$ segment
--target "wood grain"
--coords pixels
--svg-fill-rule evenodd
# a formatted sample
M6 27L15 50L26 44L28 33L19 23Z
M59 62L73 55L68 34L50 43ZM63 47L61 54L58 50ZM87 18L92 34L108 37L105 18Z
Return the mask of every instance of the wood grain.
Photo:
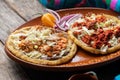
M28 21L36 17L40 16L41 15L37 13L40 13L42 9L41 8L41 4L39 4L38 0L5 0L7 4L9 4L10 7L15 11L17 11L15 12L19 14L17 15L20 15L24 20Z
M13 61L7 57L4 51L4 47L5 41L10 33L19 26L26 22L23 18L20 18L22 17L15 12L17 11L15 11L7 4L6 4L5 0L0 0L0 42L1 40L0 45L0 80L30 80L27 75L25 71L21 68L21 66ZM17 1L19 0L15 0Z
M0 0L0 40L4 43L6 42L4 41L8 38L7 37L10 33L12 31L22 24L26 22L22 19L22 18L17 15L17 12L16 14L13 10L12 11L10 7L9 9L9 6L3 1L5 0Z
M1 42L0 45L0 80L30 80L26 74L18 64L9 59L6 55L4 51L4 44L3 46Z

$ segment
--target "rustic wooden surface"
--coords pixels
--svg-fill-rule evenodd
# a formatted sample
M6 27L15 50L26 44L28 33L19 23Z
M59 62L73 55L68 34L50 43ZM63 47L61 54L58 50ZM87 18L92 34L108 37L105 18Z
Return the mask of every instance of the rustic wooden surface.
M41 7L40 3L36 0L0 0L0 80L68 80L68 79L72 74L85 72L86 71L70 72L50 72L44 71L32 70L34 69L24 67L19 64L16 63L9 58L7 56L4 50L4 45L8 35L15 29L19 26L30 20L39 16L41 15L34 15L36 14L40 12L41 12ZM100 80L113 80L114 76L120 73L120 64L119 66L120 61L117 61L113 63L103 67L95 69L91 69L96 72Z

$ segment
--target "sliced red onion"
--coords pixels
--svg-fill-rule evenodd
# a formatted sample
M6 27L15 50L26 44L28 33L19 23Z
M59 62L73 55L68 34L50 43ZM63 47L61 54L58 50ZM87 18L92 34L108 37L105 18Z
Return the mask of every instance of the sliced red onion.
M57 27L62 30L67 31L69 29L70 25L70 23L78 19L83 15L80 14L70 14L72 15L65 16L58 22L56 23L56 27Z
M72 17L76 15L77 14L72 14L64 16L60 19L59 24L64 23L62 22L67 21Z
M65 16L60 19L60 17L58 13L50 9L46 9L45 8L46 12L48 12L54 15L56 19L56 22L55 29L59 29L65 31L69 29L70 23L76 20L83 15L79 14L72 14Z
M57 22L55 28L58 29L65 31L68 30L62 26L66 25L64 23L61 25L60 26Z
M57 23L60 19L60 17L58 13L57 12L50 9L46 9L46 11L54 15L56 19Z
M82 14L77 14L75 15L69 19L66 23L66 24L68 27L69 28L71 23L72 23L77 20L81 17L82 17Z

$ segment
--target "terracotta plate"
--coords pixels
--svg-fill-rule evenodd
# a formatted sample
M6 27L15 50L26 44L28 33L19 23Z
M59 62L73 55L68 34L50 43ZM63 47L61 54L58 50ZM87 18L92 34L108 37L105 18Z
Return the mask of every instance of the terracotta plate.
M103 55L93 55L87 52L86 52L80 48L78 46L78 50L75 57L68 63L56 66L52 66L42 65L35 64L28 62L25 61L18 58L11 53L7 48L7 46L5 46L5 50L8 56L15 61L25 66L27 66L37 69L51 71L69 71L84 70L93 68L97 67L102 66L115 61L119 59L120 57L120 51L117 51L117 52L102 56ZM62 16L74 13L80 13L85 14L89 12L99 13L103 13L111 15L118 17L119 16L118 13L116 13L112 11L98 8L74 8L72 9L65 9L57 11L60 15L62 18ZM19 28L32 25L41 24L41 20L40 22L41 17L37 17L39 18L36 18L26 23L19 27Z

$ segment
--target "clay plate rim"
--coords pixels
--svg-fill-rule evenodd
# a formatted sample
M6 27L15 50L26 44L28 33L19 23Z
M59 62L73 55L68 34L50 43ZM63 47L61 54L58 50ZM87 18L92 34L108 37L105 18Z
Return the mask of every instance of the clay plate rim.
M98 67L105 65L106 65L115 61L119 59L120 59L120 51L118 51L114 53L98 57L98 58L92 60L92 58L88 61L80 61L73 63L75 62L71 62L64 64L56 66L52 66L44 65L36 64L29 62L23 60L17 57L10 52L7 47L5 43L5 51L8 56L9 57L16 62L22 64L24 66L30 67L36 69L40 70L55 71L74 71L81 70L85 70ZM120 14L113 11L108 10L99 8L94 8L88 7L90 8L83 7L85 8L76 8L64 9L56 11L61 15L59 16L62 16L74 13L80 13L84 14L88 12L101 13L103 13L111 15L118 17L119 15ZM40 17L38 17L24 24L17 28L18 29L22 27L34 25L38 25L42 24L40 22L41 15ZM80 56L79 53L81 54L81 50L79 47L79 50L77 54L76 55ZM84 52L82 53L86 53L90 54L89 53L82 50ZM71 63L73 64L68 64ZM93 54L92 56L94 56Z

